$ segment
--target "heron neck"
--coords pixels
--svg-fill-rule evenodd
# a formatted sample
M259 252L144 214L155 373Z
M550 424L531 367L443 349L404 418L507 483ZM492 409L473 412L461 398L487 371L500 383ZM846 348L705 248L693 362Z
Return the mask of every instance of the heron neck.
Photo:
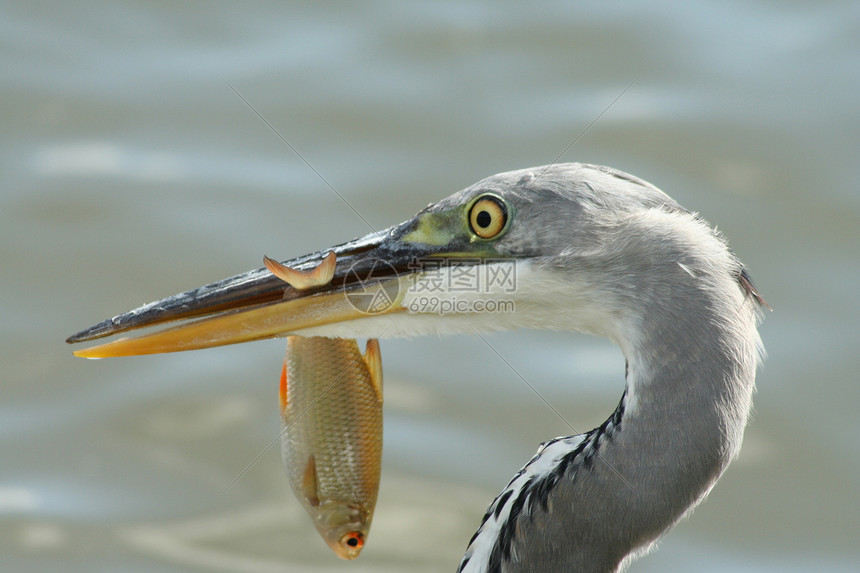
M751 405L758 348L753 305L739 296L734 302L747 306L734 320L725 320L725 301L686 297L681 300L698 300L696 307L667 308L662 299L653 298L660 307L645 308L622 344L627 360L625 392L615 412L598 428L587 434L575 469L568 471L572 483L553 502L554 508L566 503L569 517L549 527L563 527L578 546L580 565L570 570L605 572L618 570L627 557L646 551L660 536L704 498L739 449Z
M604 542L594 544L605 547L611 544L626 549L610 558L620 560L636 549L644 551L668 529L702 500L739 450L751 406L757 358L755 319L751 310L746 328L721 320L716 309L700 308L676 314L669 320L657 314L647 315L627 353L627 387L614 417L621 420L598 449L599 458L589 476L583 476L576 506L585 502L585 496L597 495L606 500L602 505L603 518L596 513L592 518L606 524L605 515L613 516L611 529L603 526ZM583 523L590 528L593 521Z
M468 562L472 556L487 566L474 571L546 571L565 570L602 573L618 571L626 560L647 550L657 539L706 495L740 446L751 403L758 352L755 311L733 285L729 285L732 300L704 300L700 297L679 297L675 300L697 300L695 308L665 307L665 298L651 297L657 307L647 308L617 331L630 333L620 343L627 359L626 390L616 410L602 425L586 434L553 440L544 445L492 504L461 565L463 571L471 571ZM734 318L725 319L728 303L736 308Z

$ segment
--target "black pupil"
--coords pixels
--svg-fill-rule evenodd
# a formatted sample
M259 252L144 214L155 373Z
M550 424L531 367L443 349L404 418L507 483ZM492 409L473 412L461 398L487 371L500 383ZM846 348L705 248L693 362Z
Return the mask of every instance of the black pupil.
M354 547L358 545L358 539L355 537L350 537L346 542L349 546Z
M478 212L476 219L477 224L482 228L487 228L491 224L492 218L489 212L485 210Z

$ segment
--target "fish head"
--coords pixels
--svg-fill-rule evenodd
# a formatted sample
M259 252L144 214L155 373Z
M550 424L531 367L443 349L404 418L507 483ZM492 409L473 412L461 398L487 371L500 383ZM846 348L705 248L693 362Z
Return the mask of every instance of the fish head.
M346 560L355 559L360 554L366 539L372 516L367 509L356 504L333 500L322 501L323 502L313 509L315 526L322 537L337 556Z

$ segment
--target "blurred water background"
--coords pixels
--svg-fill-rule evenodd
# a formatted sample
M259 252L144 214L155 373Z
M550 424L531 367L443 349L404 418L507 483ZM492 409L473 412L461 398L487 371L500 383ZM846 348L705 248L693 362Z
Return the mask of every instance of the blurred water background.
M468 337L385 341L385 452L381 493L368 545L358 562L341 562L325 547L289 490L276 446L266 451L234 485L227 487L279 433L276 390L284 343L277 340L191 353L92 362L73 358L63 339L77 330L145 302L259 266L262 254L287 259L400 222L425 205L495 172L559 161L606 163L649 180L723 230L773 308L761 330L770 356L759 377L756 408L741 455L699 510L629 571L855 571L860 558L860 385L857 380L860 271L860 4L851 0L775 2L507 3L473 2L258 3L0 2L0 549L0 571L223 572L453 571L486 506L544 439L571 432L482 340ZM580 432L601 423L623 392L624 357L606 340L565 333L513 332L487 339ZM229 81L314 168L309 168L228 86Z

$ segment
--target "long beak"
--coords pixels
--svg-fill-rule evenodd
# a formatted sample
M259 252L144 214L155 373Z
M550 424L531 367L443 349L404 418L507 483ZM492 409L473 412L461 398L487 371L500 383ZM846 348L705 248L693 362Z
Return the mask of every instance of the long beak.
M401 312L406 277L414 271L414 261L441 248L401 241L401 237L410 230L411 221L326 250L283 262L286 266L301 271L313 270L331 251L337 256L333 279L327 285L301 290L291 287L264 267L148 304L95 325L68 338L67 343L77 343L173 321L185 321L168 328L75 351L76 356L92 358L149 354L198 349L276 337L306 329L356 319Z

